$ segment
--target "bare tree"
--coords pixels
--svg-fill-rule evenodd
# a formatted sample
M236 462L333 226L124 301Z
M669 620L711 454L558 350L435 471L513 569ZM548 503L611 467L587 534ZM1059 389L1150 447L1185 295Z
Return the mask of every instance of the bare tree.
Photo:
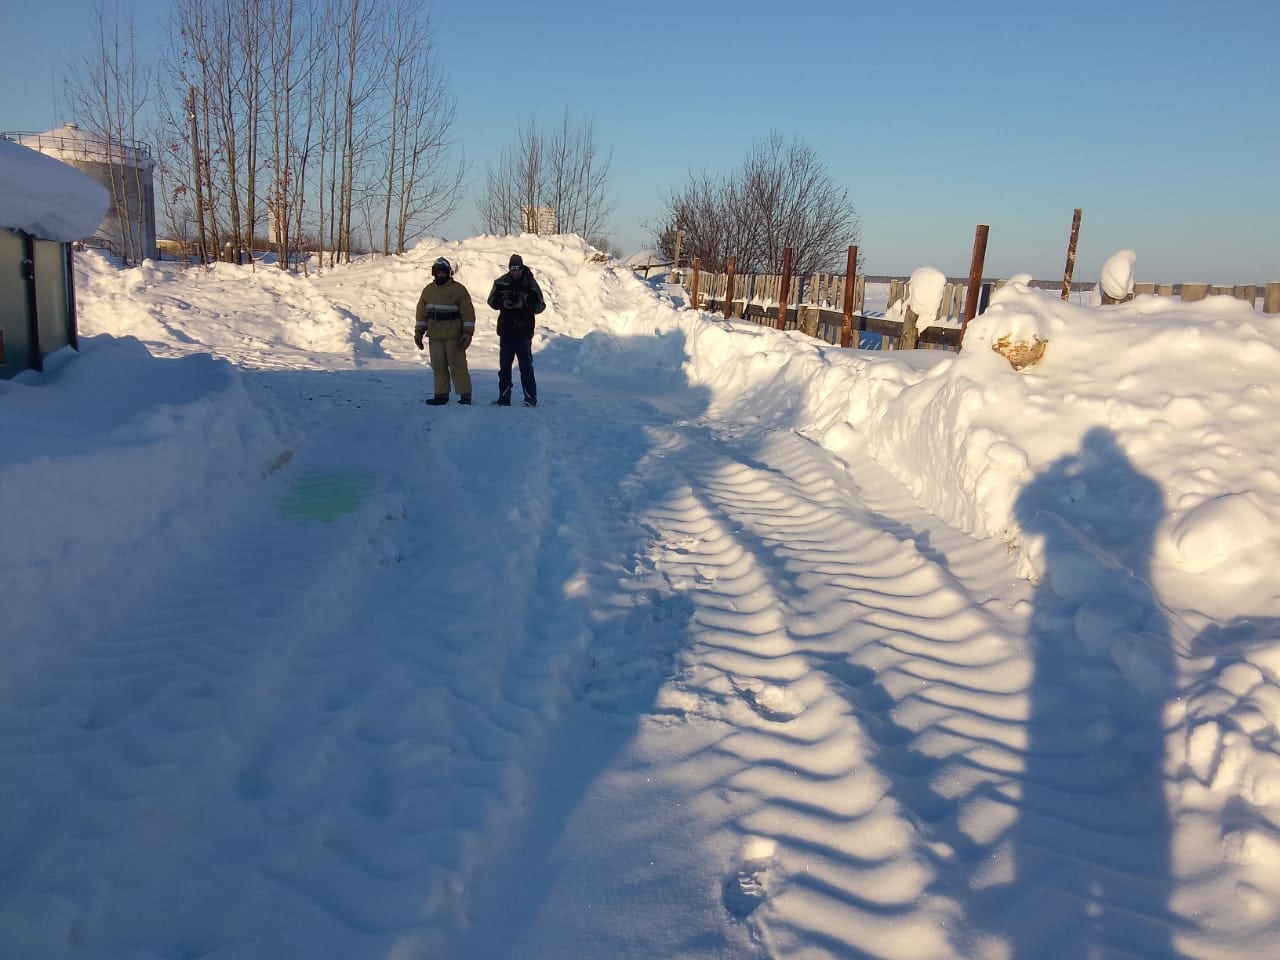
M76 67L68 69L65 86L68 105L82 129L94 136L101 148L100 156L95 145L93 159L104 164L110 176L111 218L118 224L120 249L115 252L127 262L137 262L151 255L146 239L150 232L140 220L154 160L140 140L140 120L154 86L154 69L140 61L136 41L136 26L131 14L122 26L118 18L109 20L102 0L95 0L94 13L97 26L95 45Z
M849 245L857 243L859 223L847 191L835 185L815 150L799 141L788 144L777 132L755 145L738 169L722 178L691 174L690 182L667 198L659 244L674 238L674 228L681 231L682 253L689 259L699 257L707 270L724 271L729 256L737 256L737 268L744 272L780 272L785 247L793 250L793 270L798 276L841 267ZM674 251L663 246L669 256Z
M388 31L383 39L388 60L387 93L391 106L385 161L385 190L382 225L383 253L392 253L392 227L395 223L395 253L403 253L407 244L456 210L466 169L464 160L452 161L449 154L451 129L455 118L454 100L448 93L431 44L432 28L422 0L399 0L387 21Z
M542 136L532 119L528 127L521 131L515 154L516 167L515 174L517 188L516 195L520 201L520 221L522 231L538 233L541 219L538 215L538 208L543 206L546 173L544 163L545 148Z
M263 118L266 111L265 95L263 91L265 65L278 74L281 64L265 64L263 36L271 30L270 20L278 12L272 0L239 0L236 13L239 53L244 65L238 94L242 99L244 115L245 151L243 166L245 172L243 226L237 237L237 251L246 250L253 265L253 250L258 224L258 179Z
M271 138L270 181L266 198L270 241L275 249L280 269L287 270L302 236L300 222L304 208L303 197L313 115L308 97L308 111L300 116L296 106L316 58L311 24L304 20L294 0L268 0L264 18L264 55L274 68L268 88L269 120Z
M78 68L66 86L113 147L138 139L133 124L152 90L161 92L159 171L165 212L174 233L194 234L202 249L217 251L224 240L251 251L265 213L271 242L285 267L305 232L330 254L330 263L350 257L358 234L360 245L398 251L456 209L466 168L450 138L455 108L431 45L432 26L423 0L206 0L175 7L169 43L163 53L164 84L140 70L129 43L99 6L99 49Z
M602 154L596 140L593 121L583 128L579 144L579 159L578 174L580 211L574 221L575 231L585 238L604 233L608 219L613 213L613 203L606 190L612 163L612 150Z
M169 110L170 123L179 139L187 141L185 151L175 151L171 158L173 175L186 183L195 185L198 199L197 235L200 248L218 257L224 222L236 223L238 209L232 200L235 177L227 172L227 163L238 157L234 137L227 143L227 130L235 130L234 120L226 116L224 108L233 107L236 101L222 92L230 82L229 48L221 28L226 7L220 8L212 1L208 3L179 6L176 21L176 37L169 61L174 86L195 96L181 112L193 121L189 124L177 122L177 111Z
M611 164L611 152L602 157L596 141L594 122L576 129L571 126L569 113L566 107L559 129L546 138L547 172L544 204L555 210L560 232L573 232L585 238L602 234L613 208L604 194Z
M700 258L704 268L716 272L726 271L729 256L737 256L740 269L746 269L745 253L754 245L753 229L739 199L739 186L732 180L713 177L705 172L691 175L689 182L678 192L668 197L665 221L657 241L660 250L669 257L674 257L676 232L680 232L682 252L687 259Z
M520 131L516 144L504 150L497 165L488 168L485 188L477 203L484 230L505 235L520 229L535 232L541 229L539 218L531 212L549 209L554 215L557 230L603 240L612 206L606 193L612 154L602 154L597 143L593 124L575 128L566 108L559 127L550 134L543 132L534 121Z
M481 219L481 229L488 233L507 235L519 231L519 203L516 179L513 174L514 164L511 148L504 148L497 167L489 167L486 172L486 183L478 201L478 209Z

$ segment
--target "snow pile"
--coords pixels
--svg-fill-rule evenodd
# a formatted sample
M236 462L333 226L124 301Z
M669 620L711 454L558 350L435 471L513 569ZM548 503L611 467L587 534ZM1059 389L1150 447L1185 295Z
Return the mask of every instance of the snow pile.
M941 307L943 295L947 284L947 278L941 271L931 267L921 267L913 271L909 279L908 306L920 320L922 328L931 324L937 317Z
M161 364L135 338L101 335L81 339L81 355L72 357L64 350L44 376L26 375L0 384L0 502L7 503L6 544L23 546L0 553L0 583L31 601L13 606L5 619L18 632L52 608L77 609L76 588L110 571L135 549L164 541L180 544L182 550L199 550L202 540L231 520L238 503L288 447L287 430L278 416L254 403L236 367L201 353ZM88 619L96 611L80 611Z
M1098 309L1075 305L1018 282L998 289L987 312L970 323L963 352L915 351L905 353L841 352L813 343L797 333L660 310L605 310L603 323L629 337L681 329L688 356L682 357L692 382L711 388L717 411L802 430L838 453L855 433L927 508L968 533L1002 537L1019 551L1024 576L1043 574L1042 549L1022 536L1015 505L1029 479L1074 450L1093 429L1109 430L1136 470L1163 490L1168 503L1151 548L1161 574L1190 606L1213 618L1233 614L1241 603L1262 604L1256 613L1280 615L1280 591L1265 589L1280 554L1280 478L1266 453L1280 445L1280 316L1267 316L1231 297L1212 297L1197 303L1144 295L1127 304ZM1005 338L1047 340L1045 359L1020 373L990 347ZM1097 523L1123 523L1129 503L1109 498Z
M1103 265L1100 276L1100 292L1118 303L1134 293L1134 267L1136 263L1136 252L1129 250L1123 250L1111 256Z

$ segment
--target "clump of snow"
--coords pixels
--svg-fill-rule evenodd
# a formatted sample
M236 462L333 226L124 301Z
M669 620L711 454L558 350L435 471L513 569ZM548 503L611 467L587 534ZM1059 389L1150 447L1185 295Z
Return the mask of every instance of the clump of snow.
M1274 532L1266 514L1258 505L1254 496L1248 493L1218 495L1199 503L1182 513L1169 531L1172 549L1169 556L1179 567L1193 573L1200 573L1221 565L1241 550L1265 544Z
M0 138L0 226L23 231L38 238L62 242L71 242L89 237L101 222L110 202L108 191L91 178L65 163L14 142Z
M945 274L935 268L929 267L919 267L911 273L909 281L908 305L918 318L921 329L930 325L938 317L947 281Z
M1136 253L1131 250L1122 250L1109 257L1103 265L1100 277L1100 288L1103 294L1117 301L1122 301L1134 293L1134 267L1136 263Z

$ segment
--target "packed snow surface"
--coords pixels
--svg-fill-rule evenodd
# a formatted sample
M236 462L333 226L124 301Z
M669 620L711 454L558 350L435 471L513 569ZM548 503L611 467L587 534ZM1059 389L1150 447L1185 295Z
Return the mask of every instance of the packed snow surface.
M1280 943L1280 471L1280 319L1221 296L1193 304L1150 297L1093 309L1011 282L969 327L963 351L858 352L686 309L678 289L644 281L571 238L480 238L295 276L267 267L116 266L93 253L76 260L83 351L55 355L46 372L0 382L0 583L7 599L0 651L0 937L5 958L885 958L1265 957ZM433 259L451 259L481 318L470 356L477 405L425 408L432 375L413 343L413 307ZM549 303L534 337L540 406L495 408L497 341L484 297L514 251L536 272ZM1018 373L991 345L1034 335L1048 342L1042 361Z

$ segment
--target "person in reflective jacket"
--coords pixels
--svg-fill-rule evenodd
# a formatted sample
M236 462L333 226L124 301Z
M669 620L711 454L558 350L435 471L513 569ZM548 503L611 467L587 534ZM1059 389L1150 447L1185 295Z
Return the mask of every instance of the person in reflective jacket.
M449 403L450 385L458 392L460 404L471 404L472 385L467 363L466 351L474 336L475 314L470 295L465 286L453 279L452 264L442 256L432 264L433 282L424 288L417 303L414 340L419 350L424 349L424 335L430 342L429 356L434 375L434 394L424 402L429 405L442 405Z
M510 406L513 382L512 371L513 360L518 361L524 406L537 407L537 389L532 357L531 344L535 326L535 316L543 311L546 305L541 291L532 273L518 254L511 254L508 271L495 281L487 301L490 308L498 311L497 328L499 339L499 397L494 403L501 406Z

